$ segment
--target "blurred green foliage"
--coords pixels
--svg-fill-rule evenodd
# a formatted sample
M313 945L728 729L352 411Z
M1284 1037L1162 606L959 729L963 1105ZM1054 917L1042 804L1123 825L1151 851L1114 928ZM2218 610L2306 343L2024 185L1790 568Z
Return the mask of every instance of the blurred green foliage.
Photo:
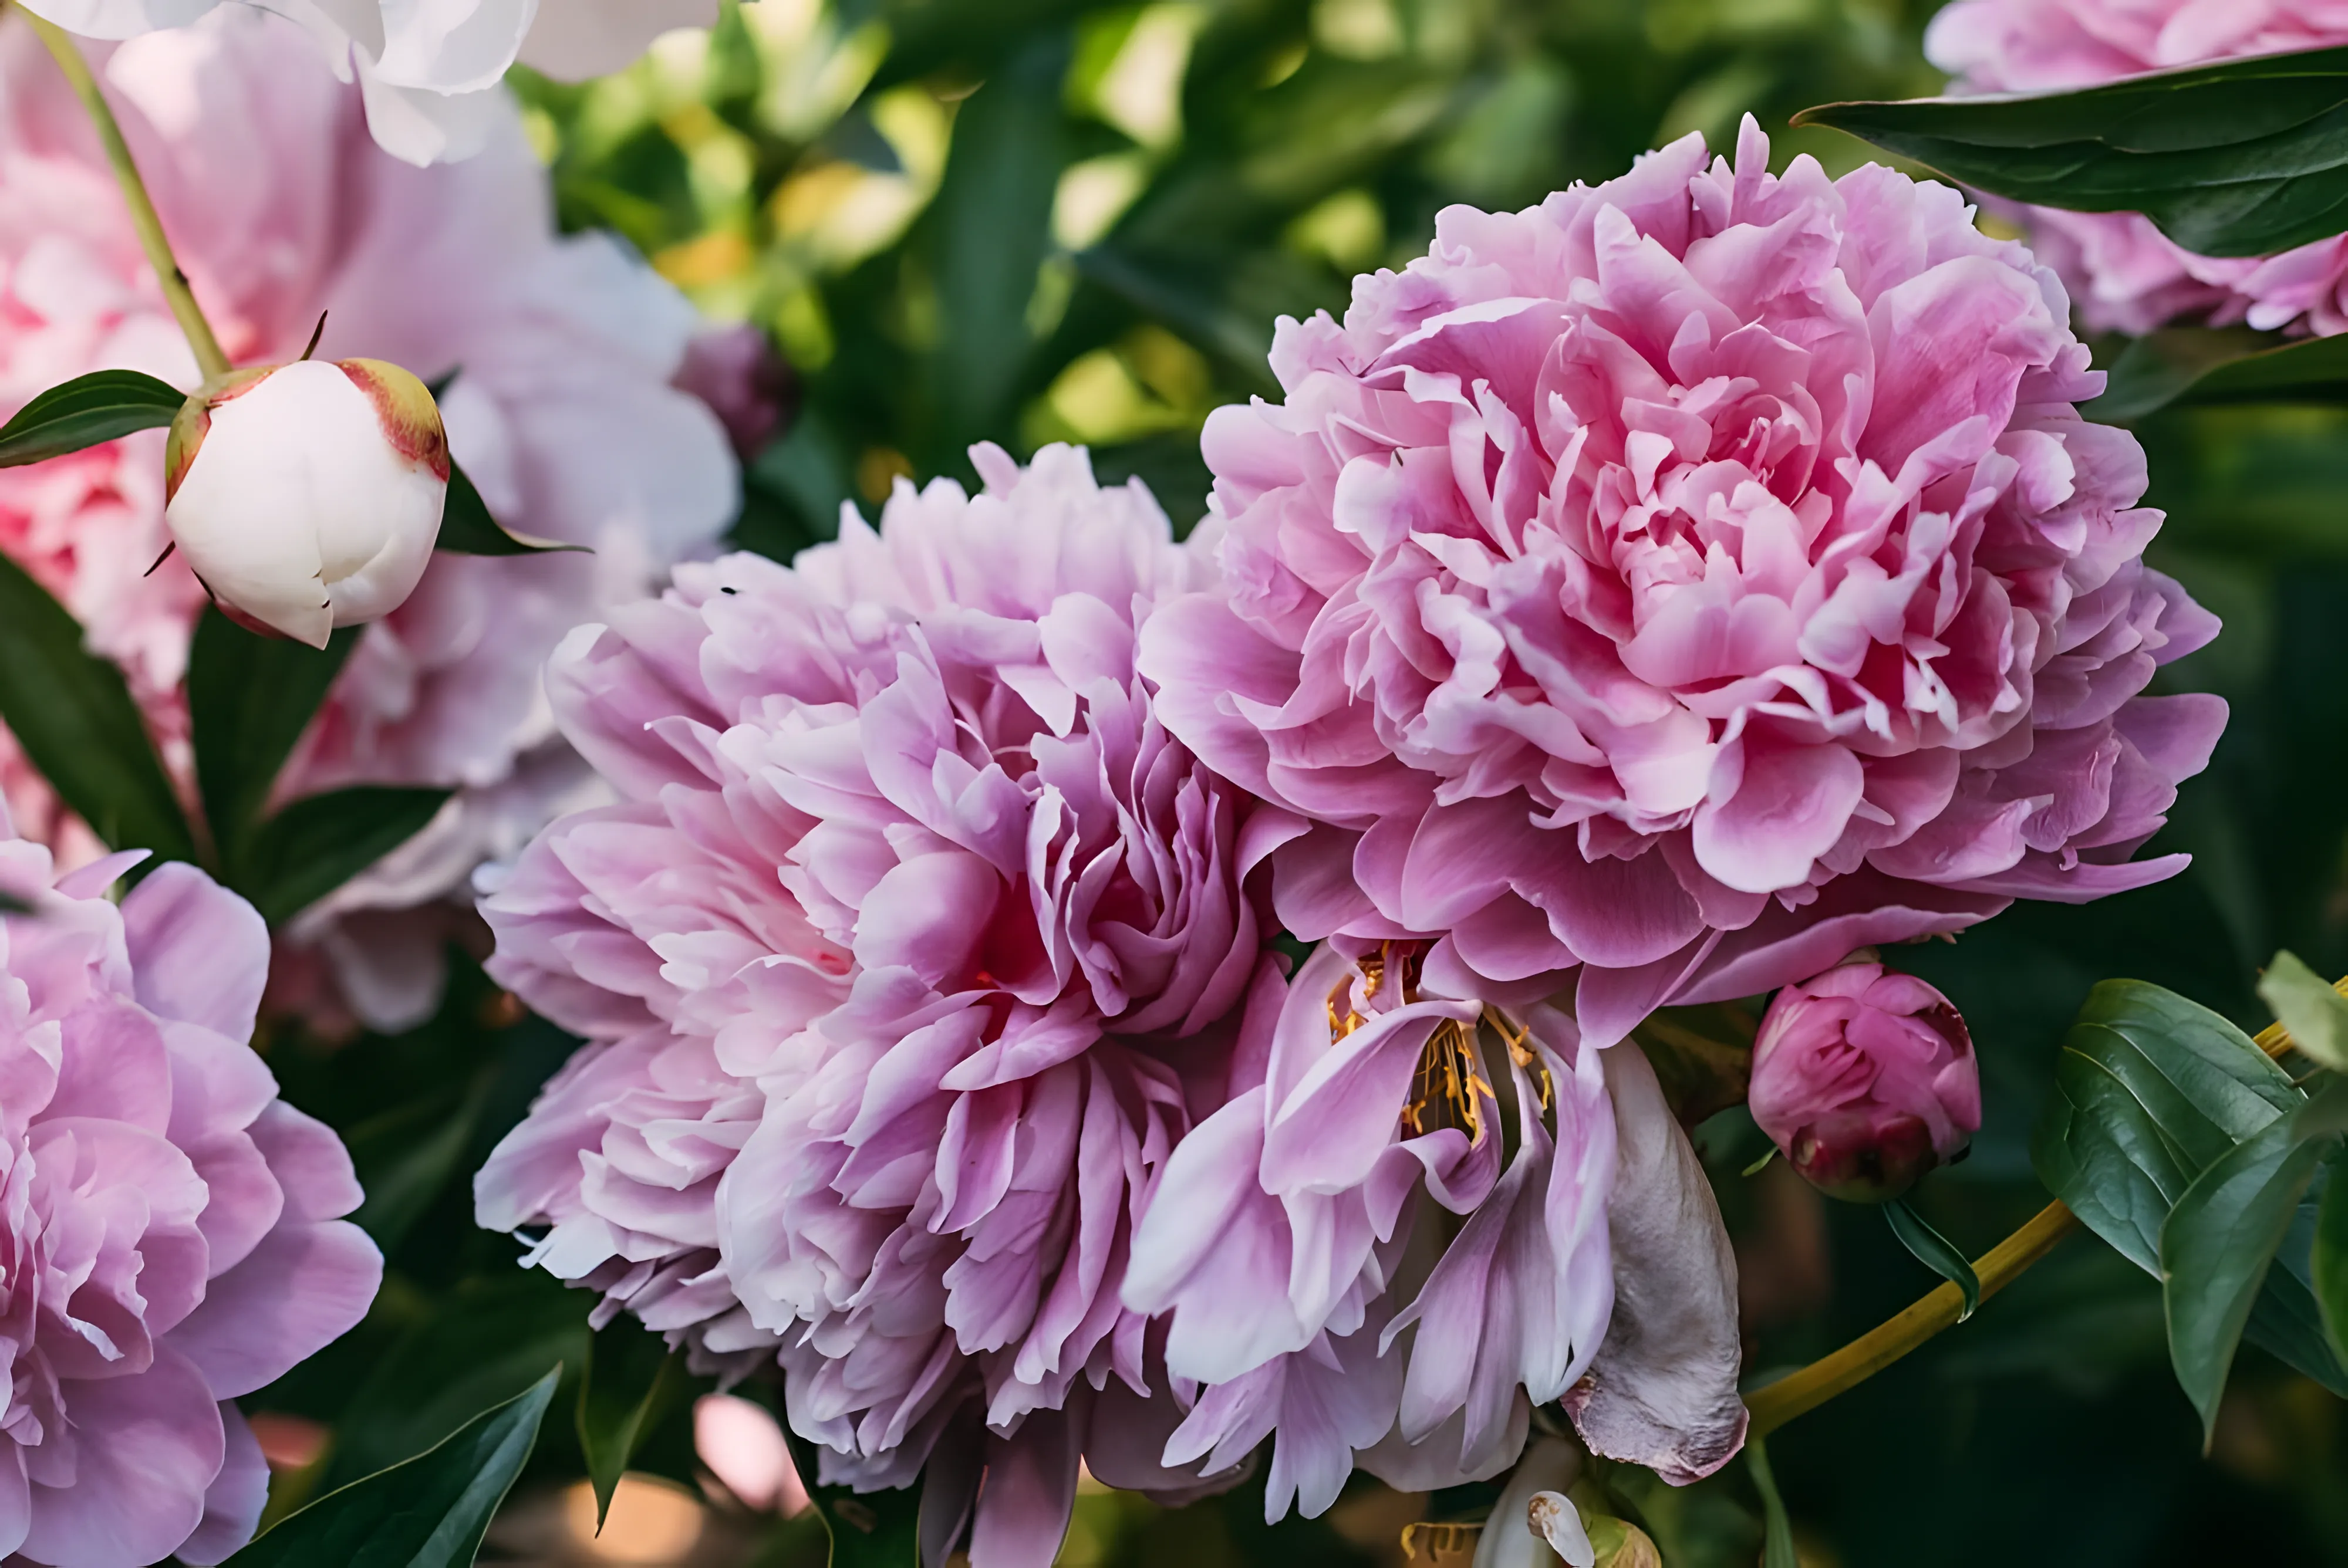
M1610 178L1644 149L1692 129L1723 142L1749 110L1775 138L1777 163L1807 151L1839 170L1869 154L1835 132L1784 132L1801 106L1931 90L1918 46L1927 5L1885 0L1228 0L1115 6L1056 0L760 0L727 10L712 33L672 35L630 72L583 87L520 84L568 224L616 230L714 316L767 327L801 379L798 416L751 466L738 542L781 556L829 533L843 498L871 507L898 476L964 475L968 442L1085 441L1105 476L1145 475L1179 524L1204 509L1199 426L1218 404L1274 391L1263 361L1276 317L1344 306L1350 275L1423 252L1443 204L1522 205L1572 179ZM2155 979L2257 1028L2256 966L2282 946L2334 976L2348 959L2348 413L2239 407L2160 415L2145 426L2156 502L2173 515L2155 558L2230 622L2225 637L2163 678L2225 693L2235 717L2210 774L2188 786L2157 849L2190 848L2195 867L2174 882L2085 908L2022 906L1961 939L1892 955L1954 997L1981 1042L1988 1121L1970 1160L1919 1188L1918 1209L1976 1255L2044 1202L2026 1153L2057 1040L2092 984L2109 976ZM1929 1568L1988 1561L2106 1564L2348 1563L2348 1423L2337 1400L2247 1350L2209 1456L2167 1365L2157 1285L2090 1238L2075 1238L1963 1327L1772 1439L1771 1455L1810 1568ZM587 1297L514 1267L515 1244L471 1229L469 1173L572 1042L509 1009L475 969L431 1026L396 1040L271 1042L288 1095L351 1138L393 1272L366 1327L258 1401L332 1425L335 1444L288 1495L411 1453L585 1348ZM1755 1371L1797 1366L1879 1322L1934 1283L1870 1211L1824 1204L1779 1167L1743 1175L1763 1145L1741 1108L1712 1118L1700 1138L1741 1249ZM1173 1515L1118 1494L1085 1495L1062 1562L1074 1568L1396 1563L1401 1524L1489 1498L1395 1499L1360 1477L1327 1522L1262 1525L1259 1485ZM1741 1468L1685 1491L1612 1468L1597 1483L1682 1568L1753 1564L1761 1548L1757 1501ZM549 1420L530 1475L550 1483L586 1473L568 1418ZM682 1480L692 1473L687 1435L673 1419L635 1462ZM813 1564L822 1550L807 1520L773 1536L760 1562Z
M1777 137L1779 159L1811 150L1839 169L1864 154L1834 132L1783 132L1791 111L1828 97L1927 91L1936 80L1917 54L1921 14L1892 0L1183 0L1136 6L1056 0L759 0L729 9L710 35L672 35L630 72L580 87L522 84L566 223L608 226L630 239L711 315L766 324L806 381L805 412L789 436L754 464L743 541L780 554L831 530L841 498L877 502L896 475L967 474L964 446L985 438L1024 453L1053 438L1088 443L1104 475L1144 474L1180 524L1202 511L1207 483L1195 436L1213 405L1276 389L1264 363L1276 318L1344 307L1351 275L1422 253L1444 204L1525 205L1577 179L1604 179L1656 142L1699 129L1724 146L1748 110Z

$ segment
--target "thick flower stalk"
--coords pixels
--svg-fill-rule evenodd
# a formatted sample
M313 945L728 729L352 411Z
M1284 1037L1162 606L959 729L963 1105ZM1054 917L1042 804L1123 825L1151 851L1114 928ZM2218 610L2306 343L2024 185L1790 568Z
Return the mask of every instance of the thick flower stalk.
M362 783L451 786L456 797L421 835L308 914L279 953L281 982L322 979L328 997L379 1027L407 1027L435 1005L452 896L484 857L512 855L543 822L600 787L552 727L537 671L565 630L648 589L671 562L709 545L735 515L739 480L722 425L699 399L671 387L696 329L694 312L674 290L602 236L557 238L547 177L501 93L489 149L456 168L410 169L371 145L357 89L336 83L298 26L233 5L191 27L136 38L102 56L98 74L227 355L246 365L295 361L325 313L320 359L385 359L446 384L438 400L450 451L507 527L594 550L514 559L432 554L414 594L366 631L279 787L286 797ZM13 20L0 26L0 402L9 412L59 380L105 367L136 368L191 388L202 378L164 302L84 110L27 28ZM176 772L189 773L181 681L203 592L185 548L147 573L168 545L163 435L156 432L0 474L0 546L83 621L91 648L119 663ZM77 864L99 849L0 735L0 784L21 828Z
M2084 901L2172 875L2182 856L2130 864L2223 726L2219 698L2142 695L2157 666L2205 643L2218 622L2140 559L2160 515L2139 507L2145 456L2131 435L2080 420L2071 405L2101 390L2055 280L2020 246L1981 235L1958 193L1871 164L1833 181L1806 157L1772 177L1766 139L1748 118L1733 166L1690 136L1600 188L1575 188L1515 215L1447 209L1429 257L1360 281L1345 321L1282 322L1272 356L1287 401L1218 410L1205 430L1226 590L1171 604L1145 629L1142 659L1169 725L1213 766L1293 814L1293 835L1274 856L1276 909L1298 937L1433 942L1424 966L1442 993L1497 1002L1569 990L1584 1043L1609 1046L1657 1005L1744 996L1811 975L1859 946L1968 927L2020 897Z
M717 10L712 0L464 0L437 7L400 4L396 0L356 0L348 5L283 8L244 2L297 18L326 67L345 83L357 82L373 137L390 154L416 166L475 156L494 141L504 113L501 82L507 69L516 63L573 82L619 70L636 57L663 30L713 23ZM195 23L221 5L223 0L37 0L26 9L71 33L93 39L119 40Z
M591 1042L495 1153L476 1182L480 1223L536 1235L534 1261L738 1370L779 1358L791 1424L824 1450L825 1477L867 1487L903 1484L922 1468L951 1536L967 1517L974 1568L1049 1563L1066 1522L1080 1455L1104 1481L1168 1492L1201 1485L1201 1468L1159 1462L1180 1415L1148 1323L1118 1301L1140 1201L1181 1135L1227 1095L1241 1003L1278 991L1242 876L1258 853L1243 797L1164 731L1133 662L1136 635L1159 600L1205 581L1205 556L1180 547L1144 488L1098 489L1082 452L1053 446L1023 471L995 447L973 450L985 491L901 485L875 532L848 510L839 539L785 567L748 555L679 569L671 592L567 639L548 677L562 728L623 799L558 821L490 888L482 907L499 938L491 973Z
M1957 92L2053 91L2089 87L2128 76L2230 58L2333 47L2348 42L2348 11L2333 0L1958 0L1937 14L1926 36L1926 52ZM2329 335L2348 330L2348 239L2325 238L2270 257L2209 258L2183 250L2140 214L2078 212L2018 206L2038 256L2065 279L2088 328L2141 333L2181 316Z
M1979 1071L1965 1022L1944 996L1927 983L1863 958L1779 991L1771 1002L1755 1040L1748 1103L1756 1122L1806 1179L1835 1196L1870 1202L1896 1198L1929 1170L1959 1155L1982 1123Z
M0 891L31 908L0 919L0 1364L10 1371L0 1415L0 1556L59 1568L135 1568L166 1560L217 1563L252 1535L269 1487L262 1451L232 1399L269 1383L358 1323L380 1283L381 1255L346 1215L362 1199L350 1160L333 1132L280 1102L271 1073L247 1044L268 968L268 932L251 907L184 863L158 866L118 906L105 896L109 882L144 857L134 851L57 878L47 849L11 835L0 813Z

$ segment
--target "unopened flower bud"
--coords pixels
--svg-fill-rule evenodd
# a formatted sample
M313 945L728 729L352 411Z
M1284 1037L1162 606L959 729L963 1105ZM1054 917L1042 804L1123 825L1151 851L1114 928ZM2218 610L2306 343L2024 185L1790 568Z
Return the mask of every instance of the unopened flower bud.
M1853 1201L1882 1202L1900 1195L1926 1172L1960 1153L1981 1122L1978 1069L1966 1027L1954 1007L1932 986L1870 961L1853 961L1776 993L1761 1024L1754 1050L1748 1105L1756 1121L1803 1177L1831 1195Z
M379 360L351 359L339 362L308 361L236 373L192 395L171 426L167 456L167 526L179 549L224 612L244 624L324 648L333 629L380 619L409 597L429 561L440 524L450 467L440 415L428 390L409 372Z

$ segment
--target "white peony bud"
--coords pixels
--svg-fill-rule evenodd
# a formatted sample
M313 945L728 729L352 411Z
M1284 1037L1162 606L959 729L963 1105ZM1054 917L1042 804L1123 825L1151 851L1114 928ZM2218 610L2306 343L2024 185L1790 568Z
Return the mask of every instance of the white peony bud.
M324 648L333 629L379 619L405 601L422 576L438 538L450 468L444 427L429 391L405 369L374 359L311 361L238 372L192 395L171 426L168 451L166 524L178 548L222 610L243 624Z

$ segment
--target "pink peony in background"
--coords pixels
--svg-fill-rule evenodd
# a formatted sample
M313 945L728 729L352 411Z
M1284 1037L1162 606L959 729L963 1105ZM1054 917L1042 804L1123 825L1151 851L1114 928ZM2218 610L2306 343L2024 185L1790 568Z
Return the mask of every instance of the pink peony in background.
M496 559L437 555L415 597L365 634L280 788L293 795L362 782L455 786L460 793L419 836L303 917L296 934L332 958L346 999L366 1020L389 1028L418 1020L437 999L447 918L416 910L459 891L476 863L512 852L555 811L594 796L593 777L555 734L538 670L564 630L646 588L673 561L709 546L734 514L738 477L720 423L698 399L670 387L695 329L692 310L670 287L602 236L556 237L546 177L500 94L488 150L458 166L419 170L395 160L370 141L357 88L336 81L299 26L233 6L191 28L139 36L106 55L101 75L195 291L232 359L247 364L295 357L325 311L322 355L386 357L429 379L457 373L442 402L452 449L500 519L521 531L592 545L594 554ZM195 366L157 291L83 112L28 28L11 21L0 42L0 406L11 412L46 386L97 368L126 365L192 385ZM0 544L87 625L91 647L120 662L177 772L189 773L180 682L201 590L177 558L141 577L163 549L160 431L0 476ZM0 734L0 782L22 827L77 863L98 850Z
M1748 1103L1756 1122L1803 1176L1834 1195L1870 1202L1896 1197L1923 1173L1960 1153L1982 1123L1979 1071L1965 1023L1947 999L1928 983L1861 958L1777 992L1762 1021L1754 1047Z
M2131 75L2248 56L2330 47L2348 43L2348 6L2338 0L1957 0L1936 14L1926 36L1926 53L1959 92L2049 91L2085 87ZM2188 252L2139 214L2075 212L2034 207L2014 209L2028 222L2036 253L2069 284L2086 327L2141 333L2183 315L2329 335L2348 328L2348 240L2331 237L2267 258L2210 258Z
M988 446L973 449L984 492L900 484L876 532L847 510L839 538L784 567L747 554L680 569L670 592L567 638L548 675L563 731L623 798L561 819L482 886L498 948L489 970L534 1007L591 1040L491 1157L475 1184L483 1225L536 1234L532 1260L738 1371L779 1358L791 1425L822 1447L825 1480L898 1486L929 1465L925 1505L969 1513L975 1568L1048 1564L1068 1521L1080 1456L1104 1481L1168 1493L1200 1487L1200 1471L1160 1462L1179 1409L1146 1319L1118 1302L1139 1202L1179 1137L1227 1093L1237 1012L1251 984L1276 983L1241 877L1256 854L1243 797L1164 732L1133 664L1136 632L1159 600L1206 580L1204 554L1182 548L1140 484L1100 490L1083 452L1050 446L1025 469Z
M362 1199L348 1155L331 1131L280 1102L270 1072L248 1044L269 963L269 936L253 908L184 863L159 866L117 907L105 891L141 854L116 856L58 878L46 847L14 836L0 813L0 890L32 906L30 914L0 917L0 1363L9 1374L0 1418L0 1558L66 1568L133 1568L174 1556L190 1563L217 1563L252 1535L269 1482L260 1447L232 1400L270 1382L359 1322L381 1278L380 1255L346 1215Z
M2055 280L2022 246L1981 235L1958 193L1871 164L1833 181L1806 157L1772 177L1766 139L1748 118L1732 166L1690 136L1600 188L1577 187L1514 215L1446 209L1427 258L1360 280L1345 321L1282 322L1272 362L1287 399L1217 411L1205 429L1225 589L1169 604L1144 629L1142 660L1166 723L1210 765L1294 815L1272 864L1280 922L1299 938L1426 941L1430 989L1496 1003L1569 990L1584 1044L1606 1047L1657 1006L1747 995L1810 975L1860 945L1966 927L2020 897L2083 901L2170 876L2183 857L2128 863L2210 751L2226 715L2215 696L2143 696L2156 667L2208 641L2218 623L2140 558L2160 516L2141 507L2145 456L2131 435L2080 420L2071 405L2100 391Z

